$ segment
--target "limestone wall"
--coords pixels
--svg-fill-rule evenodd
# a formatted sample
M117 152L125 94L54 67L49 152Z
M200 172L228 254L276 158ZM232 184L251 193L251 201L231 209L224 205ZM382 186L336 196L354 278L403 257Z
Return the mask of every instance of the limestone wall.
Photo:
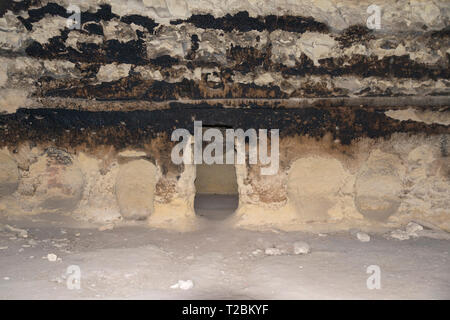
M54 211L93 221L116 221L122 219L148 219L151 226L187 230L197 225L194 208L196 165L176 165L169 159L174 143L169 139L174 129L185 128L193 134L193 120L202 120L208 127L280 129L280 170L275 176L260 175L260 165L236 165L236 177L240 198L239 208L229 222L236 226L255 228L303 229L318 226L347 228L353 225L380 226L396 225L412 219L424 219L449 230L450 199L449 145L450 137L449 80L450 46L449 29L450 5L448 1L385 1L376 3L381 9L381 29L371 30L366 25L372 1L252 0L244 1L189 0L39 1L7 1L0 6L0 206L0 214L34 214ZM69 29L67 23L69 5L79 6L81 21L80 28Z
M353 145L342 148L326 137L321 140L298 137L282 138L280 148L282 152L280 161L283 165L277 176L261 176L258 166L236 166L240 206L231 221L235 225L252 228L266 227L294 230L332 223L336 228L365 225L397 225L413 219L423 219L434 223L445 229L449 228L448 210L450 203L449 191L450 179L447 142L450 135L433 136L396 134L388 140L362 139ZM151 159L152 150L124 153L110 152L109 159L83 154L71 154L55 149L27 149L23 146L18 153L2 150L2 209L3 214L34 214L54 211L93 221L114 221L122 219L157 219L156 226L183 228L194 227L197 219L193 210L193 199L195 195L195 165L188 166L176 175L172 172L164 174L159 162L154 163ZM221 184L219 175L215 183Z
M381 30L371 30L366 27L367 9L371 2L363 1L348 1L344 3L332 1L189 1L185 0L125 1L70 1L71 5L78 5L82 22L79 29L67 29L69 1L29 1L11 2L0 18L0 86L1 90L0 111L12 112L21 107L49 107L82 108L91 110L138 109L152 105L151 101L211 98L291 98L358 97L427 95L433 97L448 94L449 64L449 36L448 25L450 8L447 1L384 1L379 4L381 11ZM139 103L126 104L74 101L67 98L95 100L139 100Z

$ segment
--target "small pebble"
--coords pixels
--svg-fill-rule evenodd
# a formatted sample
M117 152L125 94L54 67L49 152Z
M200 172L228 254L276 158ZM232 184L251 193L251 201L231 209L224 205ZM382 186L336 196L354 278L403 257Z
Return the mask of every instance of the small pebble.
M370 237L367 233L361 232L357 232L356 235L357 239L362 242L369 242L371 238Z
M188 290L192 288L193 288L194 285L192 280L188 280L184 281L185 280L180 280L175 284L173 285L169 288L176 289Z
M294 243L294 254L298 255L301 254L308 254L311 250L309 244L305 242L301 241L298 241Z
M51 262L53 262L57 261L58 257L54 254L52 253L47 255L47 260Z
M266 248L265 250L265 254L268 255L274 256L281 255L283 254L282 250L281 250L278 248Z
M253 251L252 254L252 255L257 256L263 253L263 251L259 249L257 249Z
M410 239L410 235L405 231L398 229L393 231L389 234L390 238L391 238L399 240L406 240Z
M423 230L423 227L421 225L414 222L409 222L406 227L405 230L409 235L415 236L417 235L416 232L419 231Z

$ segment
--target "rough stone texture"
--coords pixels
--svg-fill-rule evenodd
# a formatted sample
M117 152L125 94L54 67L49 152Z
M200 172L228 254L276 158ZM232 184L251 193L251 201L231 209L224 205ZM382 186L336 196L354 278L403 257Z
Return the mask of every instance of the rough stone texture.
M154 210L154 197L156 181L156 169L155 165L148 161L144 160L134 160L121 166L117 176L116 186L115 190L122 217L126 219L144 219L151 215Z
M52 211L70 212L76 208L81 198L84 185L84 178L82 172L70 154L65 151L54 148L48 148L45 152L37 161L30 165L29 170L22 173L22 179L18 190L20 197L24 200L21 204L23 209L27 211L45 212Z
M292 202L304 221L308 222L315 221L326 221L329 217L328 211L336 204L340 190L344 187L346 180L350 179L350 174L345 170L340 162L336 159L320 157L307 157L295 161L291 167L288 180L287 189L289 200Z
M0 58L8 67L0 72L0 85L20 90L23 99L15 104L9 100L0 103L0 111L13 112L20 106L47 107L54 98L110 99L155 101L183 99L236 98L280 98L404 96L417 95L448 95L449 6L445 0L429 3L402 1L385 1L382 5L382 29L378 32L365 27L369 2L350 1L342 5L335 1L283 1L275 5L267 1L237 3L228 1L163 1L122 3L118 0L106 4L95 0L69 3L80 5L82 20L81 30L71 30L66 27L68 1L55 0L51 1L24 1L10 4L0 18ZM101 109L109 109L109 105L104 103Z
M11 194L17 189L19 181L19 175L17 163L8 155L0 151L0 197L6 196Z
M393 214L398 210L401 201L399 197L402 191L402 182L399 170L400 159L392 155L384 153L376 149L371 155L357 176L355 184L355 204L359 211L367 218L377 220L384 220Z
M447 168L449 163L447 142L449 138L447 135L435 140L427 139L415 145L408 146L408 152L405 156L405 162L407 165L407 175L405 181L405 195L402 204L402 210L412 213L416 212L437 217L444 222L449 213L450 200L448 197L450 185L450 176Z
M75 212L73 212L73 216L83 220L90 220L96 222L109 222L121 219L120 211L115 193L116 178L119 170L119 165L116 159L112 157L113 153L110 147L102 150L99 150L95 158L84 153L80 153L76 159L83 173L85 181L85 185L83 195L79 205Z
M159 184L160 188L156 196L155 211L148 219L149 225L153 227L179 230L180 231L190 231L198 227L198 221L194 209L195 187L196 169L196 165L191 164L187 164L179 174L175 177L166 174L165 179L161 179Z
M3 112L11 113L15 112L18 108L27 106L30 104L27 98L27 92L19 89L13 89L7 88L9 89L0 89L0 111Z
M433 112L428 110L417 110L413 108L410 108L402 110L390 110L385 113L388 116L402 121L406 121L411 120L417 122L424 122L428 124L432 124L435 123L439 124L450 125L450 111L437 112Z
M301 254L306 254L310 253L311 249L309 244L303 241L298 241L293 244L293 250L294 254L298 255Z
M306 0L256 1L178 0L110 1L94 0L69 2L80 6L82 21L80 31L66 28L68 0L6 1L0 8L0 144L18 164L19 190L0 204L5 212L37 212L60 210L83 219L111 221L124 217L147 218L150 226L188 230L196 227L194 206L196 166L173 165L170 158L172 132L176 127L191 130L193 120L202 120L205 125L229 128L280 128L280 170L278 176L260 176L260 165L236 165L236 174L240 203L233 222L237 226L295 230L322 223L341 228L383 220L382 225L399 224L421 216L449 231L450 170L448 158L450 89L449 74L449 28L450 6L448 1L382 1L381 31L366 28L368 1ZM153 169L123 171L133 163L145 163Z
M108 82L120 79L120 78L128 76L130 69L130 65L128 64L121 64L117 65L113 64L109 64L107 65L101 66L97 74L97 79L101 82Z
M362 242L369 242L370 240L370 236L367 234L363 232L357 232L356 235L357 239Z

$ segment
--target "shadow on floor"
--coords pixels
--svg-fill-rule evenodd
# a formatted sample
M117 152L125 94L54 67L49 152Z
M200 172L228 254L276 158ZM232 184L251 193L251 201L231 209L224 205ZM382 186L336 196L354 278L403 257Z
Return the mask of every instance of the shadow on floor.
M202 217L213 220L223 220L232 215L237 208L239 203L239 197L237 194L233 195L204 194L196 194L194 202L194 206L196 214Z

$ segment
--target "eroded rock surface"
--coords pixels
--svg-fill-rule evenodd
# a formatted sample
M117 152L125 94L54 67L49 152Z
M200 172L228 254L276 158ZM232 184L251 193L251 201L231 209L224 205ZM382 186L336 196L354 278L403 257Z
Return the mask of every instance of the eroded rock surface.
M288 185L287 184L289 198L301 215L304 221L325 221L329 218L328 211L336 204L340 189L343 188L346 181L350 176L345 170L340 162L336 159L320 157L309 157L302 158L294 162L289 172Z
M355 187L355 203L357 208L366 218L377 220L385 220L397 211L401 202L400 197L402 190L402 182L399 171L400 159L392 155L384 153L376 149L370 156L368 160L356 178Z
M2 210L34 212L56 211L95 221L149 218L150 225L188 230L195 222L194 206L196 165L175 165L169 157L174 143L170 138L174 128L185 128L193 135L193 120L201 120L207 127L280 130L280 161L277 176L261 176L260 165L236 165L236 180L240 199L234 222L237 226L276 228L294 230L309 224L331 223L347 227L352 223L400 223L414 216L426 217L444 229L450 229L448 220L450 172L449 168L450 44L449 30L450 8L448 1L385 1L381 4L381 30L367 28L367 1L308 0L258 1L175 0L113 1L72 1L81 11L80 29L67 27L69 2L63 0L25 1L7 1L0 6L0 146L5 152L0 154L0 191Z
M34 204L29 209L36 210L51 211L56 210L61 212L74 210L77 206L82 196L84 185L84 177L78 165L73 161L73 157L65 151L54 148L48 148L45 152L36 162L31 165L25 179L20 188L20 193L26 197L30 197L29 202ZM27 206L26 200L24 205Z
M16 190L18 186L19 180L19 175L17 163L15 162L13 158L2 152L0 152L0 197L12 194Z
M154 197L156 181L156 167L151 163L145 160L134 160L121 166L117 177L116 188L115 190L120 211L122 215L125 219L137 219L139 220L147 218L154 211Z

